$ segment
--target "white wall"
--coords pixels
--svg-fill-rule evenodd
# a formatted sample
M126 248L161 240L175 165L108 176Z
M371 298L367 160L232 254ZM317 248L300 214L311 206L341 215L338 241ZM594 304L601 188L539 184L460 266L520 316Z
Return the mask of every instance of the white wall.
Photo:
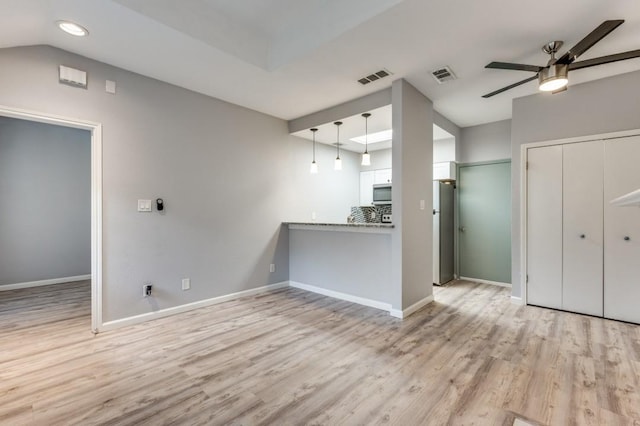
M311 145L290 136L285 121L50 47L39 46L0 50L0 104L103 124L103 309L105 322L248 289L288 279L288 233L280 224L285 220L306 220L311 209L310 199L328 203L353 199L349 204L357 205L357 180L351 183L348 172L343 174L343 185L336 179L330 180L332 190L314 194L306 186L309 161L292 164L292 160L310 155ZM59 63L88 71L89 85L87 90L58 84L57 70ZM165 199L165 212L136 213L136 199ZM141 298L141 285L147 281L154 283L154 298ZM117 95L104 92L105 79L117 81ZM180 291L180 279L191 277L192 290ZM276 263L276 273L269 273L269 263Z
M513 100L512 138L512 279L514 296L521 296L520 245L521 238L520 229L520 177L521 145L525 143L599 134L618 131L640 129L640 71L637 71L591 82L570 86L567 91L556 95L546 94L538 94Z
M0 117L0 285L14 284L87 275L91 273L91 224L91 134L87 131L5 117Z
M289 161L292 204L286 212L285 220L295 222L312 222L312 212L316 213L316 222L345 223L351 207L359 205L360 155L356 153L342 150L340 154L343 164L343 169L339 171L334 170L334 161L336 157L336 148L323 144L316 143L316 160L319 170L318 174L310 174L309 169L312 158L312 144L306 139L295 137L291 137Z
M461 137L458 149L459 159L459 163L472 163L499 160L511 159L511 120L504 120L496 122L463 128L461 130Z
M392 168L392 149L391 148L387 149L373 151L370 151L370 155L371 163L369 166L360 166L360 171L366 171L382 169L387 169Z
M433 163L446 162L451 162L456 161L456 142L455 138L447 138L445 139L433 140Z

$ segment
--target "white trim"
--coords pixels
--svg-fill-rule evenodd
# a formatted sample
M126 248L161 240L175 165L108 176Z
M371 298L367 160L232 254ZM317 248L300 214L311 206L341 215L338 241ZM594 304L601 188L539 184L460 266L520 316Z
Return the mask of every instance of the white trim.
M525 304L522 298L521 297L511 296L511 298L510 299L512 304L519 305L523 305Z
M91 279L91 274L84 275L67 277L34 281L3 285L0 285L0 291L5 291L35 287L58 284L62 283L82 281Z
M640 129L622 131L560 139L534 142L521 144L520 149L520 238L520 267L521 267L519 280L521 288L522 300L522 304L527 304L527 282L526 278L527 274L527 223L528 219L527 214L528 211L526 202L527 198L527 166L528 149L546 146L560 145L600 140L606 140L640 135Z
M142 323L151 320L162 318L213 305L242 297L252 296L290 286L288 281L281 282L238 292L198 301L186 304L159 310L117 320L106 322L99 328L101 332Z
M393 309L390 310L390 315L397 318L402 319L406 318L412 314L419 310L428 304L434 302L434 296L433 294L424 298L403 310Z
M458 279L468 281L497 286L510 288L512 287L511 283L500 282L481 279L466 277L461 277Z
M8 117L44 123L87 130L91 131L91 264L91 307L91 329L95 334L100 330L102 323L102 127L100 123L59 116L51 114L31 111L0 105L0 116Z
M315 286L293 281L289 281L289 286L307 291L350 302L391 312L392 308L391 304L361 297L335 291Z

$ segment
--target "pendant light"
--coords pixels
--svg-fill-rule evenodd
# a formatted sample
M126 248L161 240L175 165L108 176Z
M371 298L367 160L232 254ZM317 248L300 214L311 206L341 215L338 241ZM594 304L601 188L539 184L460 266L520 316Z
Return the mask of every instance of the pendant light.
M318 130L317 128L313 128L309 130L312 132L313 136L313 159L310 168L310 173L313 174L317 174L318 172L318 166L315 160L315 151L316 137L316 133Z
M333 123L336 125L337 133L337 144L336 142L337 150L337 156L334 163L334 169L340 171L338 170L342 170L342 161L340 158L340 143L339 128L343 123L339 121Z
M365 119L365 150L362 156L362 160L361 165L363 166L367 166L371 165L370 155L368 152L368 118L372 115L369 113L363 113L362 115Z

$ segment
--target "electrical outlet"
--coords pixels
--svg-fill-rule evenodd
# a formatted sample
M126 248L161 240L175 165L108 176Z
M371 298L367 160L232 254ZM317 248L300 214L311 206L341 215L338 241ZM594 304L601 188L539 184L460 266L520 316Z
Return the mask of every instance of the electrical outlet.
M311 214L311 218L314 222L316 220L317 216L315 211L314 210Z
M424 210L426 205L425 200L420 200L420 210Z
M147 283L143 285L143 297L147 297L151 296L152 292L152 284L148 283Z
M370 217L372 220L376 219L376 212L374 211L372 211L370 215Z
M271 263L273 264L270 264L269 270L271 273L275 272L276 268L275 269L275 264Z
M190 278L183 278L182 281L182 290L189 290L190 288Z

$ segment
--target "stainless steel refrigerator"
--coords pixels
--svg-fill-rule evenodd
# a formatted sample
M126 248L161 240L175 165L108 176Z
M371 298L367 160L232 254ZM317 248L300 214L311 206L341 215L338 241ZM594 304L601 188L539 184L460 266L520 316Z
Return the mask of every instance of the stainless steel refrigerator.
M433 181L433 283L437 285L442 285L454 279L454 198L455 182Z

